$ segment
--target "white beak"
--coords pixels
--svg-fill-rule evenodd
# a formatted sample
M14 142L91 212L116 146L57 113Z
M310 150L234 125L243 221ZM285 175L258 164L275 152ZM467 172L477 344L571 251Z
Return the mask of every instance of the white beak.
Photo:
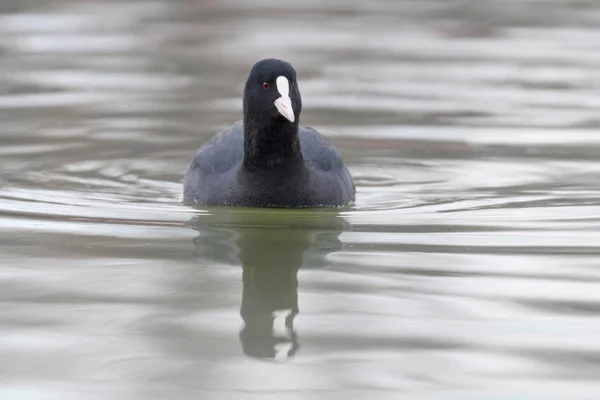
M279 113L291 122L295 122L295 117L292 104L289 95L289 82L287 78L283 76L279 76L276 80L277 91L281 94L280 98L276 99L274 103Z

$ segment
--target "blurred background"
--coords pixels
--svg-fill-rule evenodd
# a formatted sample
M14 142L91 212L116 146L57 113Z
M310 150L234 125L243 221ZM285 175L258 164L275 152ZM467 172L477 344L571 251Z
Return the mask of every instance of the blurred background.
M600 397L600 191L600 0L383 0L363 1L183 0L1 0L0 5L0 398L4 400L41 399L417 399L596 399ZM322 131L342 152L357 184L357 205L350 210L302 211L195 209L180 204L182 176L197 146L240 118L242 88L252 63L266 57L284 58L295 66L304 104L301 122Z

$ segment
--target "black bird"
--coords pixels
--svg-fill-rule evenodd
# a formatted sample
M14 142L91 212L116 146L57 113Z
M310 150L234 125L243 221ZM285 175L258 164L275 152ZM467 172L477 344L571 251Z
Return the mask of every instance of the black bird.
M312 128L298 125L302 103L294 68L287 62L275 59L265 59L256 63L251 70L245 85L243 101L243 120L234 124L199 148L184 176L184 201L208 205L291 208L298 207L346 206L355 200L355 186L339 152L322 135Z

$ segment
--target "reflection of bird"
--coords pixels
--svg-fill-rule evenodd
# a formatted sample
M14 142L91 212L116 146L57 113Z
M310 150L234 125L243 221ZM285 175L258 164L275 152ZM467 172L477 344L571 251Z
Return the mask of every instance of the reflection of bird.
M184 200L209 205L229 205L291 207L342 206L353 202L355 198L355 186L339 152L317 131L308 127L298 126L302 103L294 69L289 63L274 59L266 59L255 64L250 73L245 86L243 102L243 121L232 125L200 148L192 160L184 178Z
M285 359L294 355L299 348L298 337L294 329L294 318L299 312L297 271L302 267L326 265L326 255L342 248L338 237L341 232L350 229L350 225L335 212L316 212L244 209L222 209L198 217L189 224L201 233L194 242L196 246L196 254L207 259L229 262L235 253L243 265L243 290L240 311L244 326L240 333L240 340L244 353L250 357ZM214 246L213 237L228 238L227 243ZM305 264L305 260L310 260L310 265Z
M242 303L240 313L245 324L240 333L240 339L244 351L248 356L283 359L294 355L299 346L293 326L294 317L299 313L297 288L298 284L297 277L298 265L292 269L285 266L265 266L244 266Z

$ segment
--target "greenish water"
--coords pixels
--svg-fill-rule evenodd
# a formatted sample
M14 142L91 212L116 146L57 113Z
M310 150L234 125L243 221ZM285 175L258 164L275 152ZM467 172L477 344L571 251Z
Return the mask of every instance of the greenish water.
M0 6L0 400L175 399L557 399L597 399L600 395L600 190L600 96L600 3L593 1L350 1L289 3L266 1L4 1ZM356 206L342 210L305 210L195 209L181 205L181 178L196 148L230 123L241 118L241 90L251 64L264 56L289 59L298 71L304 106L301 122L321 130L341 150L358 186Z

